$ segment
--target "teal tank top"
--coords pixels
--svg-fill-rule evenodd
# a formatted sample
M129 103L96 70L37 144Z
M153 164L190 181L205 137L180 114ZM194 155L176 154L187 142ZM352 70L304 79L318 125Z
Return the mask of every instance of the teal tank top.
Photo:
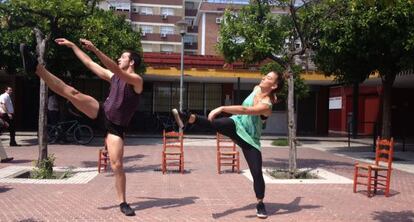
M234 122L236 127L236 131L237 135L241 137L245 141L260 151L261 148L260 139L261 136L263 123L259 115L234 115L230 117ZM248 107L252 107L254 104L254 98L257 93L261 91L258 87L243 101L242 106ZM271 108L273 104L265 103Z

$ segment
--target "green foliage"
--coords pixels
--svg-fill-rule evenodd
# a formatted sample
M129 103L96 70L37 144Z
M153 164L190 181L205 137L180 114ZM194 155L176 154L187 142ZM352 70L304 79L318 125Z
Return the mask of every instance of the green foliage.
M287 138L279 138L273 141L272 142L271 144L274 146L288 146L289 144Z
M53 154L52 154L47 157L47 158L40 161L36 161L35 164L37 167L38 168L34 168L32 172L32 177L36 179L54 179L53 170L55 158Z
M269 4L250 4L244 7L236 14L228 10L224 14L223 18L224 18L219 31L220 38L217 47L218 51L222 54L227 62L231 63L240 60L246 63L254 63L259 62L275 54L281 54L284 48L284 42L288 33L282 30L288 30L283 25L281 17L278 17L270 13L271 7Z
M304 15L309 19L314 21L313 26L317 27L313 41L313 49L315 53L314 61L320 69L329 74L333 74L339 82L346 83L362 82L367 78L372 71L378 70L383 77L393 79L398 72L413 66L414 43L414 5L412 1L400 0L389 1L343 0L330 1L326 0L322 4L316 5Z
M52 41L56 38L64 37L78 44L79 38L87 38L93 41L97 47L114 59L116 59L124 49L131 49L141 53L142 49L140 41L140 34L132 30L131 25L126 22L124 18L116 15L111 11L104 11L97 8L92 8L90 1L80 0L10 0L0 4L0 34L1 38L0 45L0 55L2 58L0 61L0 66L8 69L11 73L15 72L18 67L21 67L21 61L18 51L19 43L24 42L31 46L33 50L35 47L35 41L32 27L38 27L44 33L51 36L46 58L49 69L56 74L62 74L69 71L73 74L78 75L88 73L87 69L80 62L69 49L59 46ZM136 70L142 74L145 70L144 64Z
M303 78L301 78L300 73L304 71L303 70L300 66L296 65L292 66L292 68L294 75L294 94L297 99L302 99L306 98L309 94L309 87L305 82ZM275 71L279 73L283 73L283 71L284 71L282 66L275 62L269 62L260 67L260 70L261 74L265 75L271 71ZM287 81L285 81L285 84L282 91L277 95L278 99L285 100L287 99L288 90Z

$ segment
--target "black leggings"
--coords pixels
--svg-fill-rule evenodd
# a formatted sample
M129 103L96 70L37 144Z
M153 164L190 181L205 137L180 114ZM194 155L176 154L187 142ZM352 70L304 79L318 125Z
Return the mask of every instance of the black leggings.
M196 119L194 123L199 126L212 131L218 132L226 136L231 138L237 145L241 147L246 160L253 178L253 182L256 198L260 199L264 199L265 189L265 185L263 176L262 171L262 156L260 151L251 145L246 142L240 137L237 135L234 121L230 117L225 117L214 119L213 121L209 121L206 117L202 116L196 115Z

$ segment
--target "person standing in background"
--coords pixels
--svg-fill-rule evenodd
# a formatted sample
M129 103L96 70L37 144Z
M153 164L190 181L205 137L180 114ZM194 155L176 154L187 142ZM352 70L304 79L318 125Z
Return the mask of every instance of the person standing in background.
M59 105L57 95L51 91L50 91L48 99L48 106L47 104L48 112L48 124L55 125L59 122Z
M20 146L16 143L15 136L14 115L14 109L13 104L11 98L11 94L13 93L13 89L9 86L7 86L4 93L0 95L0 114L2 119L7 122L9 126L8 128L10 135L10 146Z

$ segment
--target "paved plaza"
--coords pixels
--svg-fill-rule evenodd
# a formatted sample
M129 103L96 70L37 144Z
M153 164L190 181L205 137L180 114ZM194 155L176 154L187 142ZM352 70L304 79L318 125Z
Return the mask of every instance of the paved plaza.
M209 137L185 139L185 175L174 172L163 175L160 170L162 142L161 138L126 138L125 167L127 175L127 200L136 212L136 217L125 217L119 210L115 195L113 174L110 172L98 174L86 183L80 184L43 184L21 183L0 182L0 221L224 221L258 221L255 214L255 198L251 181L242 174L227 173L217 174L215 141ZM414 156L412 150L407 152L397 151L391 185L391 195L387 198L381 193L369 199L363 191L354 194L350 183L339 184L331 183L312 184L302 183L289 184L285 183L267 183L265 202L269 216L266 221L414 221L414 209L412 203L414 199ZM349 149L344 141L330 141L306 140L298 148L298 168L320 168L351 180L353 176L353 164L358 160L366 160L373 157L372 148L364 143L353 143ZM96 138L91 145L85 146L57 144L49 146L49 153L54 153L57 167L74 166L96 172L98 150L103 142L103 138ZM0 164L0 171L8 167L16 167L31 166L38 155L37 139L33 136L19 136L18 142L24 146L6 148L7 155L15 157L13 162ZM284 147L272 147L269 140L263 140L263 153L264 167L286 168L288 164L288 149ZM248 169L245 161L242 157L241 166L243 170ZM2 135L3 144L7 144L7 135Z

